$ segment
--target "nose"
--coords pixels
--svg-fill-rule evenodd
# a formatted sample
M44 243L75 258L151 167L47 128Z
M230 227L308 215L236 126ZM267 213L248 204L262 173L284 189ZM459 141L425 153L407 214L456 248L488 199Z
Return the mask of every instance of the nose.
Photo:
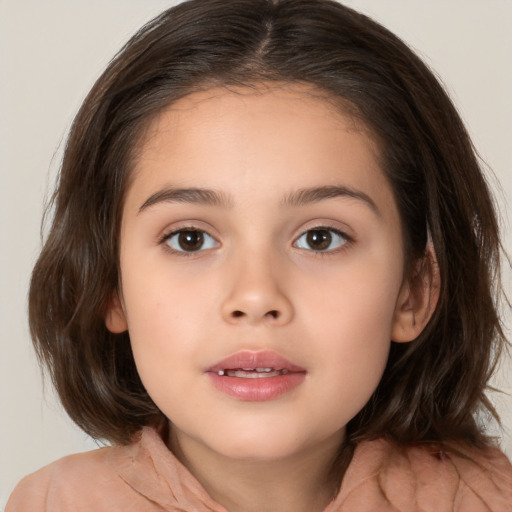
M244 324L255 325L259 324L280 325L285 325L291 321L294 315L293 303L284 291L288 284L286 273L279 269L276 263L262 257L253 257L242 261L236 262L227 269L229 276L227 280L230 284L226 295L221 307L224 320L232 324Z

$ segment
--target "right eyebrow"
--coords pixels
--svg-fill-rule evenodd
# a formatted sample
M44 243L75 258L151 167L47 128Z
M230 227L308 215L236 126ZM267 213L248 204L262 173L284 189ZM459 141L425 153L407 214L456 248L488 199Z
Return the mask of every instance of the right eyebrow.
M230 197L214 190L202 188L175 188L169 187L158 191L149 196L139 208L138 213L139 214L157 204L164 203L186 203L219 206L226 208L233 208L233 202Z

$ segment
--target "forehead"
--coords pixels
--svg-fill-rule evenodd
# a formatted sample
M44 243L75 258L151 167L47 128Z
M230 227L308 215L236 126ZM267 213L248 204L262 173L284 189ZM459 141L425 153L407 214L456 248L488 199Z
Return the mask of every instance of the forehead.
M153 194L160 186L202 186L206 188L228 190L234 193L260 190L269 196L284 188L305 187L346 184L336 182L356 179L358 187L378 192L389 187L379 165L379 150L369 131L361 121L337 105L323 92L308 86L293 84L277 84L235 88L219 87L191 94L179 100L163 111L150 123L139 147L132 178L132 186L129 195Z
M269 135L267 143L273 138L276 145L297 136L312 139L316 133L327 142L326 131L346 131L364 136L367 147L377 159L379 153L377 144L370 129L355 115L356 107L342 98L335 98L324 91L312 85L292 83L262 83L251 86L214 87L190 94L176 101L159 113L148 125L139 141L139 158L134 159L136 164L141 162L140 156L149 157L153 153L161 150L163 140L171 138L182 145L187 139L191 145L200 141L204 144L218 142L232 130L232 135L239 135L237 142L240 143L240 132L247 132L247 143L251 143L248 136L265 133ZM287 132L280 132L278 139L274 138L280 127L285 125L288 120Z

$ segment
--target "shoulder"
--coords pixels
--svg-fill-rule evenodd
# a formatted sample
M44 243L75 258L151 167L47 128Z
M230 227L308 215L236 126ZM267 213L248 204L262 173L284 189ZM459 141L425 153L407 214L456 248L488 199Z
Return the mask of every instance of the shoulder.
M437 445L401 446L383 439L361 443L356 449L353 459L346 472L340 493L337 499L338 507L330 510L347 510L358 509L360 503L372 504L360 510L413 510L438 511L443 510L471 512L475 511L498 512L510 512L512 508L512 466L507 458L499 449L492 447L480 449L459 444L447 445Z
M125 483L109 462L112 455L130 457L130 446L124 447L107 447L87 452L71 455L63 458L46 466L21 480L12 493L7 504L6 512L45 512L86 511L107 512L141 510L147 511L159 510L141 502L140 497L132 488Z
M15 489L7 505L6 512L160 512L166 511L226 512L224 508L214 502L200 484L174 456L162 439L162 433L151 427L145 427L135 436L132 444L124 446L115 446L66 457L45 467L22 480Z

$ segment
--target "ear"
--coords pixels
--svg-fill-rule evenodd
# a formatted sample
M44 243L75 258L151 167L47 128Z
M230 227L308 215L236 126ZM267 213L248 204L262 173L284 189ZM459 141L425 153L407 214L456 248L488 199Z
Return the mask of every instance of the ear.
M127 331L128 327L125 313L118 292L114 292L112 296L111 300L107 308L105 316L105 323L108 330L113 333L121 333Z
M412 341L420 335L434 313L440 295L440 274L434 249L432 243L429 243L424 257L416 263L413 275L406 279L403 284L397 302L393 322L391 339L396 342L403 343Z

